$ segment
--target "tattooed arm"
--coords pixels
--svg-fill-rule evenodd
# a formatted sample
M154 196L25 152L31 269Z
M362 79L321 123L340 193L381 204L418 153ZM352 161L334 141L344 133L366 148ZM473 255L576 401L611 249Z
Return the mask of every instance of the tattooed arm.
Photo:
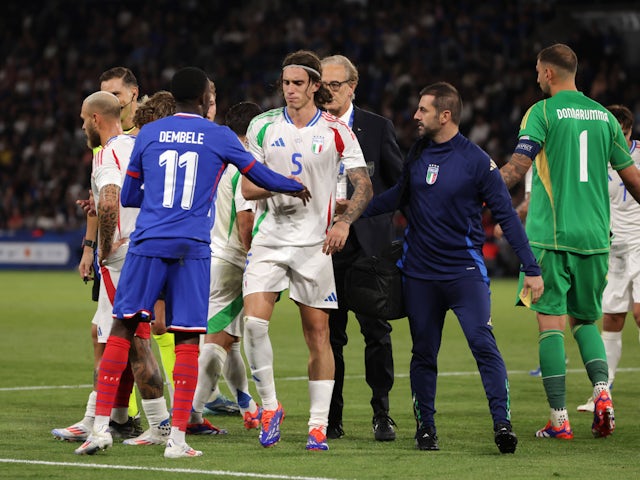
M327 254L338 252L343 248L349 233L349 227L365 210L373 195L373 190L366 166L346 170L350 182L354 187L354 191L344 212L336 216L335 222L328 233L323 246L323 252Z
M519 153L513 153L511 158L508 163L501 167L500 172L506 184L509 189L516 185L519 181L523 179L526 173L532 165L532 160L526 155Z
M114 184L109 184L100 189L98 207L98 227L100 244L99 247L99 263L102 265L104 261L109 255L113 247L113 241L119 218L119 207L120 187Z

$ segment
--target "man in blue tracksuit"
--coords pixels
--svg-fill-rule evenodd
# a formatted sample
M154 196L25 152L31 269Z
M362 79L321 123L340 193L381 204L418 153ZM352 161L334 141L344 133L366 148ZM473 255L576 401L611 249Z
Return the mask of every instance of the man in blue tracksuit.
M413 342L410 375L415 415L417 423L416 444L419 450L439 450L434 419L438 355L446 311L452 309L456 314L478 366L493 420L495 441L501 453L514 453L517 441L510 422L509 391L506 368L492 332L489 281L482 254L485 237L481 221L482 211L486 204L503 229L505 236L521 261L521 270L526 274L523 295L530 294L532 302L537 302L544 289L539 267L532 253L524 230L511 202L511 197L495 163L488 154L459 133L462 100L457 90L448 83L440 82L424 88L420 93L420 101L415 116L421 137L411 149L400 181L386 192L374 197L364 215L369 216L396 209L398 205L406 211L408 223L405 235L404 252L399 264L404 278L404 296Z

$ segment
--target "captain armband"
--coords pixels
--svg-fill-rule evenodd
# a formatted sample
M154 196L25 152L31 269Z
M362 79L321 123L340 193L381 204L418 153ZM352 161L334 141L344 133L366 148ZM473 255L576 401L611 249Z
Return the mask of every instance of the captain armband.
M541 145L539 143L524 137L519 139L518 143L515 148L514 153L523 155L529 158L533 161L541 149Z

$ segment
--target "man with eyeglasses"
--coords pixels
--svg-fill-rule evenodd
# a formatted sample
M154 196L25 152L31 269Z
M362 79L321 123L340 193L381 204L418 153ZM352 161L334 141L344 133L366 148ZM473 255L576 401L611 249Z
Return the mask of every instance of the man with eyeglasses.
M396 183L401 172L403 161L391 121L383 117L356 107L353 102L359 77L357 69L349 59L341 55L335 55L322 59L322 83L331 90L334 99L325 105L326 109L351 127L361 146L375 195L386 190ZM354 222L343 250L333 255L333 262L339 308L330 312L330 337L335 363L335 382L329 415L328 438L341 438L344 434L342 422L343 404L343 387L345 370L343 348L348 342L347 332L348 310L339 303L343 299L345 271L358 257L379 254L395 237L391 213L369 218L360 218ZM371 405L373 409L373 430L376 441L393 441L396 437L394 422L389 415L389 392L393 386L394 372L391 337L392 326L384 319L368 317L355 312L365 339L365 364L366 380L372 391ZM350 181L347 186L347 198L354 192Z

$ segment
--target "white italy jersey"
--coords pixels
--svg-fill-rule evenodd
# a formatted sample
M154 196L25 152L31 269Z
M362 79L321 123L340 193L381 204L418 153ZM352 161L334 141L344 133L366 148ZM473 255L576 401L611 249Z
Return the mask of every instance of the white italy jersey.
M212 256L223 259L244 269L247 253L241 241L236 220L237 212L255 209L255 202L246 200L241 194L240 187L241 176L237 168L229 163L219 182L215 202L215 219L211 234L211 244Z
M121 189L125 177L134 143L136 139L129 135L119 135L111 138L103 148L95 153L93 159L93 165L91 177L91 184L97 211L99 202L99 195L100 189L107 185L111 184L118 185ZM129 237L134 228L139 209L137 208L125 208L120 205L118 224L114 237L114 241Z
M269 198L258 202L252 244L266 246L309 246L321 244L332 221L335 202L336 182L341 160L346 170L366 166L360 146L354 134L346 124L329 113L318 110L315 116L305 127L298 129L291 120L285 107L268 111L253 119L249 126L247 136L250 151L256 159L275 171L286 176L295 175L306 185L312 197L305 207L300 199L282 194L275 194Z
M640 206L626 189L618 173L609 165L609 189L611 220L612 242L612 252L623 252L632 247L636 247L640 246ZM636 168L640 168L640 141L633 140L630 150L631 156L635 163Z

